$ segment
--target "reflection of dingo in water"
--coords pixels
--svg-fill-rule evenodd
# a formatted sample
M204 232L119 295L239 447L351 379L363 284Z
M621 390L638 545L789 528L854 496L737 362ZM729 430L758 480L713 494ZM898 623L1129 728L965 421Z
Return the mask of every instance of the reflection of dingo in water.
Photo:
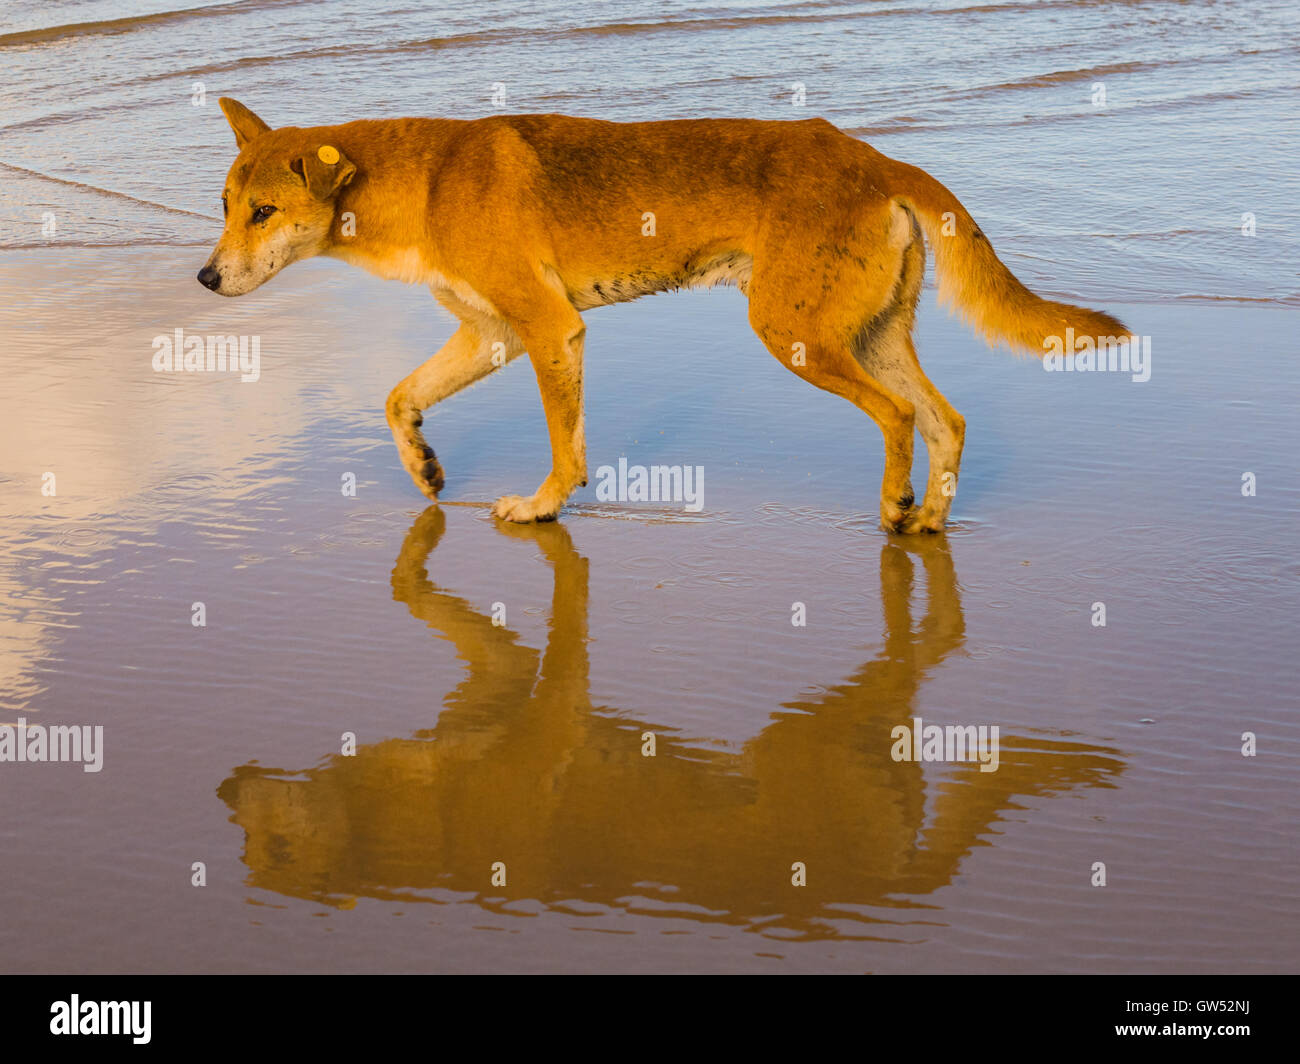
M1003 736L999 771L983 774L977 761L934 769L890 758L892 727L910 723L922 677L964 642L964 622L951 558L943 540L891 541L881 548L881 581L886 630L884 649L842 683L813 698L790 703L738 753L687 746L647 724L590 703L587 648L588 565L562 525L498 525L504 535L536 542L555 574L548 644L541 654L430 580L425 566L446 525L442 511L430 508L409 531L393 573L394 596L455 646L469 670L430 730L413 739L388 739L294 776L253 765L240 767L218 790L245 831L252 886L346 907L358 896L411 899L436 888L471 893L484 908L528 898L567 911L575 901L662 915L780 928L783 934L837 936L846 921L877 923L857 906L912 906L897 895L927 895L950 882L961 861L1019 796L1043 795L1078 786L1104 786L1123 766L1114 751L1039 737ZM926 607L919 625L912 621L914 555L926 573ZM657 732L657 757L642 756L642 732ZM507 867L507 885L490 886L491 866L500 860ZM807 886L791 885L793 862L807 866Z

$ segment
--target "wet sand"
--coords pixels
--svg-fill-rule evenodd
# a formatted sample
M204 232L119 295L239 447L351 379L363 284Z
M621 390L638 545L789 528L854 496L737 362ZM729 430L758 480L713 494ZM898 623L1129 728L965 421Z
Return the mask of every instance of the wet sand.
M588 462L703 465L704 507L599 502L588 486L553 526L503 528L486 515L496 495L532 489L548 467L545 430L531 370L523 360L435 411L424 426L449 475L442 508L426 509L398 464L381 413L386 391L452 332L429 296L328 262L298 265L249 300L215 301L192 280L205 248L49 249L0 255L5 374L0 377L0 718L105 727L103 771L71 765L0 764L0 968L6 971L1292 971L1297 953L1295 618L1299 601L1295 307L1206 302L1105 304L1154 342L1152 379L1058 373L988 350L923 297L917 344L928 373L969 421L968 446L950 532L922 539L887 537L874 526L882 447L875 427L845 403L804 386L761 350L735 291L663 296L588 314ZM151 339L175 330L260 335L260 379L153 371ZM913 720L1000 727L1000 768L893 760L891 730ZM1241 756L1245 731L1258 735L1258 757ZM206 887L191 886L193 862L205 862Z

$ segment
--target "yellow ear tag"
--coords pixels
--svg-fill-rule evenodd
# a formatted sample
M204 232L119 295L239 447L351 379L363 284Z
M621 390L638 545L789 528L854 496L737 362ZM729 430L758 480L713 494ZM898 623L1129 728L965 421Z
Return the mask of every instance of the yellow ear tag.
M332 146L328 145L324 145L318 149L318 158L324 163L328 165L336 164L340 158L340 154L338 150Z

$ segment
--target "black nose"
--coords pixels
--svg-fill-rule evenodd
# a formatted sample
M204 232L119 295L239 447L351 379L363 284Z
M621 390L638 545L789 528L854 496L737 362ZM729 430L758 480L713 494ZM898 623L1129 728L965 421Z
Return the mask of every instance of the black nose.
M221 282L221 276L218 271L209 266L205 266L197 275L198 281L207 288L214 291L219 289Z

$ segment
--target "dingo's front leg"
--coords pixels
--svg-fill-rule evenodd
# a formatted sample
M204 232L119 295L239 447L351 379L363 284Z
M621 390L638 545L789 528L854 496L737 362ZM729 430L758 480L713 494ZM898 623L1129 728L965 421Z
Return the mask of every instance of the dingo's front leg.
M390 393L386 405L386 416L403 464L422 494L435 502L444 482L443 470L421 431L423 420L422 411L482 378L500 365L521 353L522 349L514 339L493 345L472 325L465 322L436 354L407 377Z
M493 516L515 522L552 520L573 490L587 483L582 407L582 363L585 326L580 315L568 302L553 301L548 315L530 320L527 324L512 322L530 356L537 378L546 417L553 457L552 470L531 497L503 496L493 507Z

